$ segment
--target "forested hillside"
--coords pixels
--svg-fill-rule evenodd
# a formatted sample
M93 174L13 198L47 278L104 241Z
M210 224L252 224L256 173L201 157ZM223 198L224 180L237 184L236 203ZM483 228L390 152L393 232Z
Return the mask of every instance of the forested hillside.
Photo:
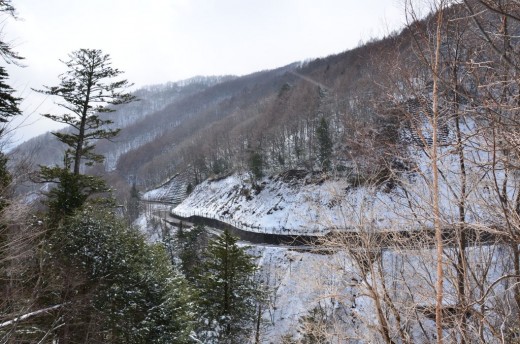
M384 100L382 96L376 103L363 99L369 91L370 75L376 67L364 57L370 55L372 51L379 51L378 43L370 47L365 47L326 59L291 65L277 70L261 72L217 85L148 118L153 123L163 123L163 118L179 118L156 140L129 152L118 161L117 170L123 174L136 176L138 184L149 187L162 181L173 173L189 169L195 184L210 176L240 169L249 169L251 158L256 155L260 157L262 168L267 173L300 166L308 168L320 168L317 159L318 145L314 134L322 117L327 121L331 137L339 151L345 152L345 136L348 130L346 124L354 126L357 120L367 123L379 120L375 108ZM341 154L342 159L349 159Z
M518 249L519 187L517 172L518 125L517 120L519 7L514 3L468 2L447 7L443 3L426 19L413 21L402 33L337 56L300 66L291 75L297 76L275 95L263 113L278 127L265 125L260 115L241 120L253 124L236 136L233 165L248 172L209 180L200 185L172 213L183 218L210 218L247 232L312 235L329 233L320 241L332 258L325 267L309 264L306 269L318 277L327 269L325 280L317 280L322 292L307 316L299 318L309 326L283 338L296 338L295 342L350 340L364 342L406 343L449 342L465 343L516 342L518 335L520 256ZM340 71L327 78L327 70L348 62L357 67L343 79ZM199 171L210 171L211 159L204 158ZM278 285L273 293L275 299L287 285ZM283 171L284 167L292 170L272 176L273 172ZM355 59L361 50L364 58ZM287 310L291 303L279 306Z
M2 191L0 234L0 292L0 338L9 341L164 343L389 343L518 343L520 323L520 220L519 137L520 5L515 1L471 0L458 2L432 1L432 13L420 18L408 2L406 28L343 53L237 77L201 77L126 93L127 80L108 83L99 80L120 75L101 50L81 49L72 53L60 85L37 91L60 98L77 118L67 114L49 116L70 126L67 130L31 140L9 154L0 156L0 184ZM318 241L299 247L247 247L228 232L185 223L197 220L247 232L311 236ZM15 106L0 121L18 114L16 98L0 82L0 89ZM28 202L27 189L38 191L39 202ZM153 243L146 242L142 232L154 229ZM167 217L164 204L178 204ZM10 14L11 8L0 1L0 10ZM141 224L140 233L132 224Z
M114 142L100 142L96 149L106 157L103 170L111 174L109 178L121 188L127 189L133 181L141 189L148 189L161 183L178 172L189 171L195 184L212 175L250 168L251 158L257 156L266 174L292 168L321 169L319 156L320 143L315 134L321 120L325 119L332 146L333 164L334 169L345 169L355 155L360 155L361 140L374 135L382 141L392 138L387 135L379 135L378 131L389 121L386 112L389 100L385 89L393 73L397 73L403 61L396 59L399 53L409 54L412 44L410 33L406 31L335 56L292 64L272 71L264 71L241 77L195 79L184 85L177 83L140 90L135 94L141 101L124 106L115 113L114 126L123 130ZM15 154L34 154L36 163L48 165L61 162L57 143L48 136L34 139L18 147ZM95 173L103 173L98 165Z

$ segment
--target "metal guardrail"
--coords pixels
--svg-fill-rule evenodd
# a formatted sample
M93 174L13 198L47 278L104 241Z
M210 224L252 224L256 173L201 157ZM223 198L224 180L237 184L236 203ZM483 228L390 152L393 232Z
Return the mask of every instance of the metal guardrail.
M212 219L231 226L242 231L263 234L270 234L284 236L309 237L323 237L330 233L342 233L346 235L343 240L347 240L354 247L361 247L367 243L361 240L363 237L359 230L364 227L332 228L315 228L306 230L302 229L251 226L235 220L228 216L217 215L200 211L196 211L186 212L172 209L170 214L183 218L189 218L194 216L202 218ZM365 233L369 243L379 245L379 249L392 249L396 247L407 249L421 249L435 246L435 232L433 228L426 227L419 229L402 228L399 230L392 230L370 231ZM478 228L469 226L466 233L467 245L472 246L492 245L498 242L507 242L507 235L485 231ZM456 232L451 225L442 229L442 235L444 243L448 247L458 247Z
M206 212L198 211L192 211L188 212L172 209L171 213L176 216L183 218L188 218L195 216L216 220L230 225L241 230L250 232L267 234L290 235L298 235L321 236L325 235L332 229L321 229L317 228L303 229L298 229L282 227L267 227L253 226L240 221L238 221L229 216L218 215Z

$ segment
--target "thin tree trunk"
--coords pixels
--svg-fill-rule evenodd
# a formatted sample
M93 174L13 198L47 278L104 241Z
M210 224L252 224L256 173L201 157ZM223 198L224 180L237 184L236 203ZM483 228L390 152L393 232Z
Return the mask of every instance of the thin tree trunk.
M465 220L465 205L464 201L465 193L465 170L461 170L463 182L459 203L459 219L460 225L457 227L459 232L457 237L458 243L458 252L456 268L457 272L457 283L458 305L458 309L460 313L461 340L461 344L466 344L467 331L466 310L467 306L465 285L467 272L466 255L465 255L467 244ZM461 163L461 169L465 166Z
M442 308L443 294L443 282L444 278L443 263L443 251L442 230L440 222L439 187L438 160L438 131L439 109L438 99L439 77L440 68L439 64L441 40L441 32L443 17L443 12L444 2L441 1L438 8L437 17L436 39L433 69L433 102L432 149L431 160L433 176L433 208L435 236L436 242L437 264L436 298L435 317L436 321L437 343L443 344L443 332L442 327L443 321Z
M258 309L256 323L256 329L255 340L255 344L260 344L260 327L261 323L262 305L260 304L258 304Z
M460 313L461 344L466 344L467 331L466 310L467 306L465 285L467 277L466 250L467 245L465 217L466 207L466 189L467 177L466 173L465 160L460 123L459 89L458 76L458 57L456 54L455 58L452 78L454 93L455 119L457 142L457 149L459 160L461 191L458 197L459 222L457 239L458 243L458 252L456 268L457 272L457 280L458 304Z
M90 99L90 95L92 86L92 78L94 71L94 65L92 65L88 75L88 79L87 86L86 95L84 100L83 109L81 116L81 120L79 128L78 138L78 142L76 148L75 154L74 169L73 171L74 175L79 175L80 173L81 160L84 142L85 131L86 121L88 115L88 111Z

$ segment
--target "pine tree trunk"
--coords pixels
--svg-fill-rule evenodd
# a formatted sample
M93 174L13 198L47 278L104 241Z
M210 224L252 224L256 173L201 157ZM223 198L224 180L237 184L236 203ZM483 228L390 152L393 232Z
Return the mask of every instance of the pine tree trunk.
M94 70L94 66L92 65L88 75L87 88L82 111L81 118L80 126L79 127L78 140L75 152L74 168L73 175L79 175L80 173L81 160L84 142L86 121L87 120L91 89L93 85L92 84L92 78Z

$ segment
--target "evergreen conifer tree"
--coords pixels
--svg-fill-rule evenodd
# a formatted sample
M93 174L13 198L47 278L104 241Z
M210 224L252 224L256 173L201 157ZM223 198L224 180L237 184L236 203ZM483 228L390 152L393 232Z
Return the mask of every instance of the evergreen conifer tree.
M128 201L127 210L127 218L130 224L131 224L138 218L140 214L139 203L139 192L137 189L135 182L132 185Z
M132 85L126 80L112 81L123 72L112 67L110 56L97 49L80 49L69 54L70 61L63 62L69 69L60 76L60 85L50 87L46 85L43 90L35 90L43 94L60 97L63 102L57 102L59 106L65 109L66 113L59 115L43 114L43 116L55 121L69 125L72 130L71 132L56 132L52 134L69 147L66 152L66 158L70 159L73 173L78 176L83 159L88 165L103 161L104 157L94 152L95 142L101 139L110 139L118 135L119 129L113 129L108 126L114 122L101 115L116 111L113 106L128 103L134 101L136 97L124 91Z
M316 130L317 139L319 144L318 159L322 169L326 171L330 169L331 165L331 161L333 149L333 145L331 137L327 120L323 117L321 117L319 124Z
M9 76L4 66L0 66L0 123L5 123L9 121L12 116L20 115L19 103L21 98L16 97L12 94L16 91L10 87L6 82ZM10 44L2 39L0 39L0 57L7 63L13 63L20 66L19 61L25 59L12 49ZM15 9L12 5L10 0L0 1L0 14L9 16L15 18ZM0 135L2 134L5 128L0 128Z
M115 111L114 106L131 102L136 98L125 91L130 85L127 80L112 81L123 72L112 67L110 56L97 49L80 49L69 54L70 60L63 63L67 66L68 70L60 76L60 85L51 87L45 86L43 90L35 90L40 93L59 97L63 100L57 104L66 111L62 115L43 114L46 118L69 125L68 131L52 132L56 137L68 147L64 155L64 167L41 167L40 176L42 182L56 183L57 187L49 194L50 198L49 204L51 218L59 219L64 215L69 215L83 204L90 195L101 192L107 191L104 181L98 177L81 175L80 171L83 161L87 165L103 161L104 157L94 152L96 142L101 139L110 139L118 135L119 129L110 128L112 121L106 118L107 114Z
M247 253L246 248L237 246L237 239L226 230L222 235L210 242L207 252L207 256L201 267L201 275L199 283L199 295L201 307L201 316L207 325L203 327L201 337L208 343L216 342L221 343L243 343L245 338L252 328L257 299L260 293L258 288L253 281L253 277L256 270L255 258Z
M203 258L203 252L208 244L208 236L205 227L202 225L197 225L188 230L184 229L181 226L176 233L176 250L178 257L180 260L180 268L189 281L196 279L199 268L198 266Z
M190 310L190 297L186 282L182 275L173 268L163 246L148 244L140 233L106 208L89 206L77 211L58 226L49 239L50 257L55 263L54 269L59 271L54 278L58 278L61 292L50 293L56 297L53 304L64 304L60 317L63 324L56 333L57 337L64 341L72 342L109 343L188 343L192 325L192 316Z
M16 91L6 82L9 76L4 66L0 66L0 124L6 123L14 116L21 115L21 111L19 105L21 98L16 97L12 94ZM7 167L8 158L3 152L0 152L0 213L4 209L7 204L6 192L10 184L12 179ZM9 43L0 39L0 55L5 63L14 63L18 65L18 62L24 59L14 51ZM15 9L12 5L10 0L0 1L0 14L5 14L12 17L15 17ZM0 139L4 139L3 135L6 128L2 126L0 129Z
M256 152L252 152L249 158L249 162L250 170L253 175L256 179L258 179L262 178L264 174L263 169L264 162L263 161L262 153L254 151Z
M19 103L21 100L21 98L16 97L12 94L16 91L10 87L6 82L8 75L4 67L0 66L0 122L4 123L8 122L11 117L22 114L19 108ZM0 134L4 131L5 127L0 129Z

